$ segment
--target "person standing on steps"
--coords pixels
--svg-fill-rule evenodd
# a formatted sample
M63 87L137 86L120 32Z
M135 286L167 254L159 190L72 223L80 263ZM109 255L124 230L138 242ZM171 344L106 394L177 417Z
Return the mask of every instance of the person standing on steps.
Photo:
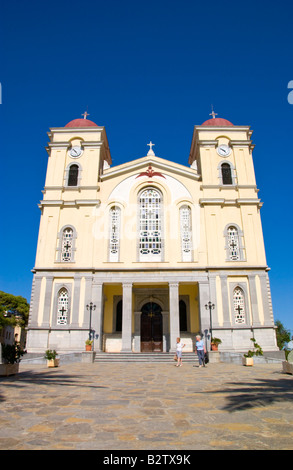
M184 346L185 348L185 344L182 343L179 337L177 339L176 349L177 359L177 367L182 366L182 350Z
M200 335L197 335L196 338L195 354L196 352L199 360L199 367L205 367L205 355L206 349L204 345L204 343Z

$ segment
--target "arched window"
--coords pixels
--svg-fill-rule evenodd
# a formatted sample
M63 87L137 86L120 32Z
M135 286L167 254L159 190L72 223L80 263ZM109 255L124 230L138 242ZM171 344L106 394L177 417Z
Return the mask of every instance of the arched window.
M180 208L180 225L181 241L181 245L182 261L192 261L192 240L191 233L192 235L191 222L191 210L189 206L185 205Z
M239 236L237 228L234 226L229 226L227 230L228 239L229 259L232 261L240 260L240 249Z
M180 326L180 331L182 332L186 332L187 330L187 312L186 303L182 300L180 300L179 303L179 308Z
M243 232L237 224L231 223L232 224L227 224L224 230L225 243L226 257L226 261L245 261L245 255L244 236Z
M73 244L73 229L69 227L68 227L63 230L61 246L61 262L71 262L73 257L73 250L72 252Z
M160 192L154 188L147 188L140 194L139 203L139 261L162 261L162 219L161 208L162 198Z
M113 206L110 210L110 228L109 251L109 261L112 262L118 262L119 260L119 256L120 234L120 219L121 211L119 207L115 206Z
M60 325L66 325L68 321L68 292L66 288L61 288L58 294L57 316L57 324Z
M246 316L245 311L245 301L244 294L243 290L239 287L234 288L233 297L233 305L234 313L235 323L240 324L244 324Z
M68 173L68 180L67 185L70 186L76 186L78 185L79 167L77 164L74 164L70 165Z
M58 234L58 238L59 240L57 250L57 257L55 261L65 263L71 263L75 262L74 258L74 254L76 250L75 246L75 242L77 235L75 228L70 225L66 225L68 226L63 226L60 230Z
M229 163L223 163L222 162L221 167L222 185L228 185L233 184L232 171L231 167Z

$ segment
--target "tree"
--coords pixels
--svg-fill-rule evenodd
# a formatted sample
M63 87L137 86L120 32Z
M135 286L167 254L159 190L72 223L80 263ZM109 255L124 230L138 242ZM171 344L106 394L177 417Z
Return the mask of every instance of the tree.
M277 340L277 344L280 350L284 348L285 343L289 342L291 338L290 335L290 330L286 329L282 323L280 322L282 321L277 320L275 323L276 327L277 325L276 336Z
M11 325L13 326L17 323L22 326L26 326L28 322L29 310L29 305L26 299L21 296L16 296L0 291L0 329L6 325Z

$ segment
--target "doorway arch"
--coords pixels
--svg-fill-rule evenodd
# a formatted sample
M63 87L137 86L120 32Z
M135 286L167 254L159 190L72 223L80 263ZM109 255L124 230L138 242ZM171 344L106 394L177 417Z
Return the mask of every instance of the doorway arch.
M157 303L153 302L148 302L143 305L141 312L141 352L163 352L163 322L162 309Z

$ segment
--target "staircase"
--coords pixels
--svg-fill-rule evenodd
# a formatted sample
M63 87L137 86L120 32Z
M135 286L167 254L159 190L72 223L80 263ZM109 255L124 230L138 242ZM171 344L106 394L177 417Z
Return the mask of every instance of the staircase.
M173 358L175 353L113 353L97 352L95 356L95 362L102 363L172 363L176 364ZM197 364L198 360L197 355L193 352L187 352L182 354L182 363L190 363Z

